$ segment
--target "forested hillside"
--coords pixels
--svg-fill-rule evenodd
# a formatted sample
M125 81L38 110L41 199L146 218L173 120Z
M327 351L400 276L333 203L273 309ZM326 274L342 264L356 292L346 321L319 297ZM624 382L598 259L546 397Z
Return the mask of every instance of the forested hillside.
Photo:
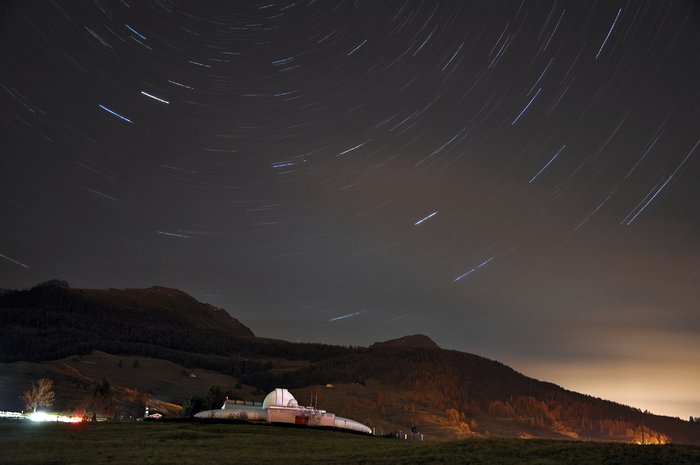
M342 391L344 396L337 406L340 414L349 405L362 405L364 418L385 424L400 424L422 418L426 421L441 422L460 434L501 434L627 441L642 441L656 443L676 442L700 444L700 424L644 413L637 409L565 390L558 386L527 377L498 362L475 355L440 348L426 336L416 335L363 347L346 347L321 344L301 344L256 337L251 330L222 310L199 302L181 291L159 287L121 290L90 290L70 289L61 282L52 282L29 290L3 291L0 297L0 362L56 360L68 356L86 354L96 350L118 355L135 355L169 360L184 367L213 369L232 376L263 391L282 386L302 391L316 386L343 385L363 387L371 383L373 388Z

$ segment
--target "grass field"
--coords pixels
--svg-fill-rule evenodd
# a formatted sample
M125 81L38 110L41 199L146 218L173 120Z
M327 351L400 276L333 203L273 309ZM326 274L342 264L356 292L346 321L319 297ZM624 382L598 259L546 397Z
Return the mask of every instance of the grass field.
M678 445L656 446L640 446L611 443L595 443L541 440L495 439L474 439L446 442L425 442L378 438L331 431L256 425L137 422L130 423L36 424L24 421L0 423L0 463L4 465L19 464L184 464L202 465L215 464L412 464L510 464L543 465L568 464L636 464L660 464L679 465L700 463L700 447Z

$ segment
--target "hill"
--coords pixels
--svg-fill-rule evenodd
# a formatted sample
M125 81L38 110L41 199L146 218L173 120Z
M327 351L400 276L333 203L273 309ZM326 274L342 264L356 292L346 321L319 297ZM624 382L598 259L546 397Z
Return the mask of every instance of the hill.
M440 349L440 347L431 339L427 336L422 334L416 334L382 342L376 342L370 346L371 349L388 348L409 348L432 349Z
M346 347L318 344L302 344L256 337L252 331L223 310L201 303L181 291L166 288L90 290L71 289L58 285L45 285L22 291L6 291L0 294L0 362L0 375L17 383L18 375L42 377L57 360L97 383L102 376L117 387L128 387L162 401L182 403L189 387L190 395L203 394L203 385L183 384L180 378L194 370L209 370L229 376L211 383L223 383L214 398L218 399L225 393L247 400L260 400L269 389L282 386L291 388L300 401L315 399L319 406L373 426L382 432L406 430L414 424L431 437L484 436L494 435L636 442L659 443L671 442L700 444L700 424L644 413L637 409L574 392L523 375L498 362L471 354L442 349L425 335L414 335L378 343L368 347ZM142 370L124 370L115 360L127 357L159 359L175 364L171 370L151 362L158 375L147 384ZM89 357L100 369L88 375L87 365L76 362L75 356ZM71 382L77 375L57 372L57 386ZM159 389L156 378L171 386L184 387ZM18 363L37 362L18 370ZM107 354L95 358L95 350Z
M119 289L96 290L71 289L49 283L28 290L4 292L0 297L0 321L5 337L0 338L0 361L7 362L22 360L27 361L52 360L73 355L87 354L94 350L117 354L133 354L162 358L180 363L206 365L221 369L228 361L214 356L233 353L237 347L235 342L255 337L251 330L229 315L226 311L197 301L182 291L160 287L144 289Z

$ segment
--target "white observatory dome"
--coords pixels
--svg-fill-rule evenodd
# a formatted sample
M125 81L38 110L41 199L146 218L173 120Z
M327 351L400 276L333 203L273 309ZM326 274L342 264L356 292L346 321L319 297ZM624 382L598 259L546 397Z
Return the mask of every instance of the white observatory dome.
M275 390L270 392L265 398L262 405L263 408L266 409L272 406L279 407L298 407L298 402L294 397L287 389L283 388L276 388Z

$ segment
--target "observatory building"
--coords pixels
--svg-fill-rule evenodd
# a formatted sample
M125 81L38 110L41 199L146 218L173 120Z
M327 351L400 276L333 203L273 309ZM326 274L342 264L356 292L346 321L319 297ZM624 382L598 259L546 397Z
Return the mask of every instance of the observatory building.
M212 419L224 419L254 421L263 421L269 423L287 423L312 426L331 427L372 434L372 430L365 425L353 420L337 416L332 413L312 407L299 406L298 402L288 390L283 388L277 388L266 396L262 404L249 402L226 400L221 409L203 411L196 414L195 418Z

